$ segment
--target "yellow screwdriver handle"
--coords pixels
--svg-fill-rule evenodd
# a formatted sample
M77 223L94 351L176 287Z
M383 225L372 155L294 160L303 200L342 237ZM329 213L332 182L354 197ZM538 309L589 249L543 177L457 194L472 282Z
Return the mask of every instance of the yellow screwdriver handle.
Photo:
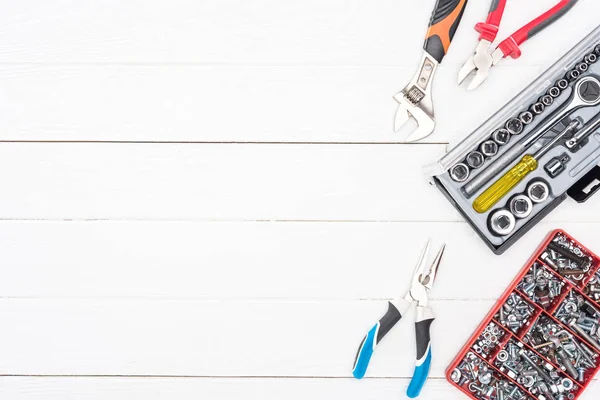
M518 164L517 164L512 168L479 196L476 199L473 204L473 208L479 213L483 213L489 210L513 188L531 172L537 168L538 164L537 160L531 155L525 155Z

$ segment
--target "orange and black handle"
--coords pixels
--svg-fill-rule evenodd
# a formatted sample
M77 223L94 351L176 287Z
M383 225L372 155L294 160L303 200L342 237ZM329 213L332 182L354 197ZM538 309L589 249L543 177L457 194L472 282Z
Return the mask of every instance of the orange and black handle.
M436 61L441 62L446 54L463 15L468 0L437 0L429 25L424 46L424 48Z

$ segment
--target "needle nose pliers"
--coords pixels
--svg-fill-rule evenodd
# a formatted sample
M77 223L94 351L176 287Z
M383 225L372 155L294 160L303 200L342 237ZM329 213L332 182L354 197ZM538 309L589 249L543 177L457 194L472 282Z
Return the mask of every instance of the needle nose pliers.
M435 281L437 271L445 249L445 245L441 248L427 272L426 273L427 260L431 241L429 240L419 260L414 273L410 289L403 298L399 298L389 302L387 312L364 337L359 347L353 367L353 374L355 378L360 379L365 375L371 357L375 348L386 335L401 319L413 302L417 302L416 315L416 341L417 353L416 368L406 394L411 398L418 397L428 377L431 361L430 326L435 318L432 309L428 307L428 300L427 293L432 287Z
M496 65L504 58L509 56L515 59L520 58L521 52L519 46L524 42L547 27L567 13L575 5L578 0L561 0L555 6L521 28L499 44L495 50L491 49L492 44L496 38L506 5L507 0L493 0L486 22L477 24L474 29L480 33L479 42L474 55L468 59L459 72L458 83L460 84L473 73L475 74L467 89L475 89L485 81L492 66Z

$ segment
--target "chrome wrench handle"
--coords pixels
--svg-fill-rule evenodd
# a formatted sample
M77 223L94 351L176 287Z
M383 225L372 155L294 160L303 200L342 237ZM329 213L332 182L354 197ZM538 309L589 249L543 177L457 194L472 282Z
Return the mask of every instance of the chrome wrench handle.
M579 80L575 86L570 98L552 115L547 118L531 132L498 158L485 169L460 189L468 199L472 196L494 177L518 158L523 152L537 141L559 122L579 108L593 106L600 104L600 81L592 75Z

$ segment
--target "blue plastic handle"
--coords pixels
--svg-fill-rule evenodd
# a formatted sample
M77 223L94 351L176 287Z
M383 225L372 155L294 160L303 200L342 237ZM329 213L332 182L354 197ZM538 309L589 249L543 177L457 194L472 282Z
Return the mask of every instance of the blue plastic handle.
M363 378L366 373L368 366L376 345L375 340L376 335L380 325L379 321L368 333L361 344L358 351L356 358L355 364L353 370L353 376L357 379Z
M428 378L430 370L431 362L431 349L429 346L425 356L423 360L418 360L415 369L412 379L407 390L407 396L410 398L414 398L418 397Z

